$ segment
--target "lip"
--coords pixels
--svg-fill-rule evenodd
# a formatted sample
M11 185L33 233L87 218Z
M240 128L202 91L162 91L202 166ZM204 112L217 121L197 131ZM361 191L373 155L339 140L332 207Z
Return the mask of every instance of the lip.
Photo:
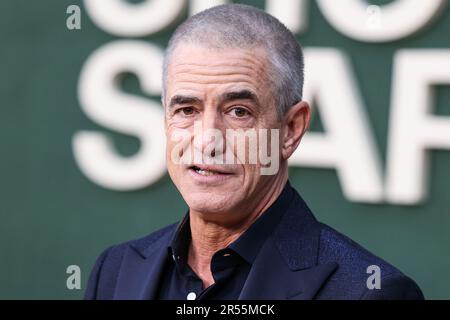
M187 169L190 175L195 181L199 183L215 184L221 183L233 177L234 175L232 171L221 166L209 165L199 164L195 164L187 167ZM213 174L206 176L196 172L193 167L197 167L203 170L213 171Z
M189 170L192 170L193 167L197 167L202 170L209 171L211 171L218 174L222 174L226 175L233 174L233 171L223 166L212 165L198 164L193 164L188 167Z

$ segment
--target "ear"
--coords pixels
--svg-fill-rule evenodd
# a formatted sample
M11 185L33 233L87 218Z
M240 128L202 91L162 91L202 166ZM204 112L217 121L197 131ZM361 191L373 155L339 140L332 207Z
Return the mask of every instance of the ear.
M308 103L304 101L300 101L289 109L285 115L283 119L283 128L282 146L281 150L283 159L287 160L291 156L298 146L300 142L302 137L306 131L309 125L311 112Z

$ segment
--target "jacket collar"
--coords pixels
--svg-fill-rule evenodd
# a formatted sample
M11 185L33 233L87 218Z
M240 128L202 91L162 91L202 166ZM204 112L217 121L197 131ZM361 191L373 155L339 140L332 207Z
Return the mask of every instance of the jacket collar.
M239 299L312 299L327 279L337 267L337 263L318 264L318 259L321 225L314 217L304 201L293 188L294 195L291 204L287 209L275 231L266 241L255 260L241 293ZM145 244L137 244L128 246L124 255L117 282L114 299L155 299L157 294L158 286L168 259L167 249L174 235L176 229L174 225L156 240Z
M167 252L167 246L173 233L173 229L144 249L141 245L130 245L126 248L118 276L114 295L114 299L123 300L144 300L155 299L157 292L159 281L163 274L168 257Z
M252 268L242 291L239 299L278 299L282 300L297 299L313 299L328 278L337 268L337 263L318 264L319 246L321 229L321 225L314 217L304 201L294 189L294 198L291 204L274 233L266 242Z

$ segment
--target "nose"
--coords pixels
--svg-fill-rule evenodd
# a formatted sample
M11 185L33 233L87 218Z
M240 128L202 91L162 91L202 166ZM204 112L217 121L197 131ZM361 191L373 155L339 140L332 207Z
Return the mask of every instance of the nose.
M212 158L217 158L223 155L224 151L224 144L225 140L224 135L224 128L222 118L219 112L210 109L204 111L201 119L194 123L194 137L193 144L196 153L202 156L202 162L208 162L208 160L215 160Z

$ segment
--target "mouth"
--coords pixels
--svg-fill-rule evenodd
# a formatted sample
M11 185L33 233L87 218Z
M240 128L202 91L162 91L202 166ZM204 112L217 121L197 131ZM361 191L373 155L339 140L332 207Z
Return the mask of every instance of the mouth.
M230 175L233 173L220 167L214 166L194 165L193 165L189 167L189 170L191 170L200 175L204 176L223 175Z

